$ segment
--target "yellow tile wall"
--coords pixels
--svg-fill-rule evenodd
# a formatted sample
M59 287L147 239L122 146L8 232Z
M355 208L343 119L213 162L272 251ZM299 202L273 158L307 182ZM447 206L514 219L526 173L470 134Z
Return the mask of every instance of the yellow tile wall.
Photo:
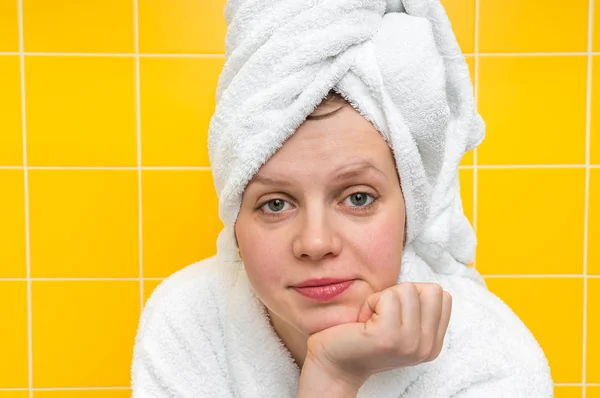
M206 145L208 123L214 108L214 91L223 62L225 25L221 13L226 0L133 0L92 0L88 1L0 0L0 279L0 319L9 321L0 324L0 398L96 398L129 396L129 370L134 333L141 307L162 279L179 268L214 253L216 236L220 228ZM600 56L590 50L600 51L600 6L590 15L591 0L558 1L506 0L442 0L467 58L478 104L489 130L485 143L462 160L460 174L465 213L476 229L480 242L474 266L483 273L491 289L509 304L535 334L550 360L558 397L600 397L600 251Z

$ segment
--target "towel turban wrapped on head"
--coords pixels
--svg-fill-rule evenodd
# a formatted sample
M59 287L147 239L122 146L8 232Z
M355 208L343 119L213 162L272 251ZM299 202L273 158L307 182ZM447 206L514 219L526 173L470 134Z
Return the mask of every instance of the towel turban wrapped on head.
M444 9L438 0L229 0L225 8L227 25L225 64L218 83L216 109L209 128L209 151L215 186L219 199L219 215L224 224L217 243L217 255L228 261L240 261L234 234L235 224L245 187L254 175L285 142L315 109L331 89L338 92L376 128L393 151L405 201L407 220L407 238L400 278L409 278L416 268L429 266L434 272L468 277L483 283L479 274L466 265L473 259L476 242L474 232L463 211L458 180L458 165L464 154L478 145L484 137L484 124L476 109L468 67L459 47Z

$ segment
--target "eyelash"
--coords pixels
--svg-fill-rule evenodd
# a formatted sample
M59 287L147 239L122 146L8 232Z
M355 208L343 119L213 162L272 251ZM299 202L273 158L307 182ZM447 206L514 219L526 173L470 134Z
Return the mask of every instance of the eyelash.
M378 196L362 191L357 191L345 196L344 200L355 194L365 194L373 198L372 202L366 205L362 206L346 206L351 208L353 212L361 213L365 213L371 209L375 205L379 198ZM276 218L281 217L281 212L266 212L261 209L265 206L270 202L277 200L281 200L287 203L287 201L277 198L273 198L275 199L270 199L264 202L258 206L255 210L259 211L264 215L268 217Z

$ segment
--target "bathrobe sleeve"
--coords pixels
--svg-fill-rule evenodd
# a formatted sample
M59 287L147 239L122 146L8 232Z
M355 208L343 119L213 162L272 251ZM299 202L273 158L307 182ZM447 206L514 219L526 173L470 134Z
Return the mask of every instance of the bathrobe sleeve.
M553 383L548 362L541 347L526 326L504 302L484 287L467 280L452 277L444 282L444 287L453 295L453 308L449 330L445 340L446 349L428 368L424 375L411 386L403 398L428 396L433 397L468 398L551 398L553 394Z
M199 278L194 278L189 275L193 270L188 269L183 274L175 275L162 283L154 292L142 313L135 345L132 367L132 380L133 398L197 398L232 397L224 364L222 349L218 349L220 336L218 321L217 307L210 303L214 301L210 289L210 281L198 285Z

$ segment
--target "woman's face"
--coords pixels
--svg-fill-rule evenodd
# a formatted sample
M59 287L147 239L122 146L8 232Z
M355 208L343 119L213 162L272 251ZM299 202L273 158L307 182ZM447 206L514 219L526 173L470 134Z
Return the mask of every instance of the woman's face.
M361 307L367 296L396 284L400 270L405 220L405 206L391 150L372 125L350 106L344 106L341 110L323 119L306 121L272 158L263 166L246 188L236 226L236 235L247 274L259 298L268 309L275 327L290 329L308 335L338 324L356 322ZM304 281L322 278L352 281L338 286L347 286L346 290L334 297L312 298L305 294L319 293L318 289L297 289ZM332 288L320 289L330 294Z

